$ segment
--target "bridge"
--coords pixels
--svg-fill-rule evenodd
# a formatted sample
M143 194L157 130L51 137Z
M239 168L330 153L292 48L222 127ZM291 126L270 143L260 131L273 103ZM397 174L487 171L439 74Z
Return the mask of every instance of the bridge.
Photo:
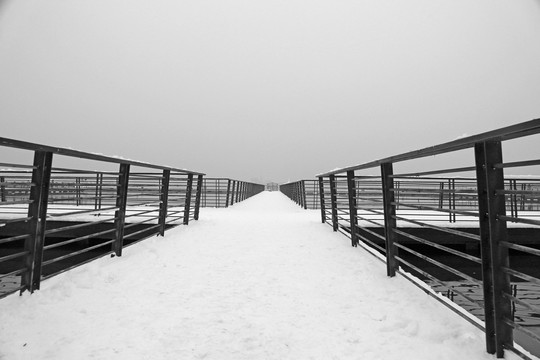
M220 358L225 353L256 357L321 357L352 358L369 353L382 358L423 358L418 348L430 347L429 357L483 358L489 354L534 358L539 351L538 325L540 276L537 272L539 179L529 175L540 163L539 159L502 160L502 143L530 138L540 132L539 119L436 146L318 175L316 179L302 180L280 186L281 193L263 192L264 185L231 179L205 178L203 173L1 138L1 146L33 154L31 164L10 160L1 163L0 277L5 293L41 291L29 297L6 296L0 303L13 311L2 317L3 330L14 334L2 347L7 354L35 355L45 343L37 341L47 326L47 295L57 303L51 314L60 314L62 309L77 309L81 297L100 296L94 301L106 308L89 307L101 315L83 325L87 308L69 315L80 331L66 325L65 332L50 332L49 344L64 338L66 346L55 346L59 358L78 348L75 339L83 337L91 323L105 323L112 311L124 328L140 305L146 314L139 325L155 334L165 325L175 339L205 328L218 345L209 347L200 337L192 336L180 348L168 337L157 335L155 343L137 345L137 335L124 334L123 340L98 338L89 353L107 358L107 350L129 355L131 350L150 355L162 341L170 355L192 350L192 357ZM416 171L396 171L401 164L432 156L461 154L471 149L462 166L429 168L422 166ZM78 169L56 165L57 158L79 158ZM523 175L505 176L503 169L524 171ZM20 345L21 331L35 342ZM97 162L117 169L92 170ZM23 326L19 314L32 311ZM151 319L164 319L165 323L150 325ZM189 305L176 313L177 303ZM37 332L28 336L28 328L35 328ZM117 297L126 300L113 306ZM141 273L133 269L142 263ZM35 311L24 307L31 302Z

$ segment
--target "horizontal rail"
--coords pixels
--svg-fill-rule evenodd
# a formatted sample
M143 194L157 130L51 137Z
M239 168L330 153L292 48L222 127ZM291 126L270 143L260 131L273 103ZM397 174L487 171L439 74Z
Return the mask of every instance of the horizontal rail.
M350 167L347 167L317 175L317 177L325 177L351 171L373 168L385 163L394 163L433 156L465 149L472 148L477 144L492 140L497 140L501 141L508 140L540 133L540 119L536 119L522 123L487 132L473 136L471 136L437 145L397 155Z
M154 164L137 161L91 153L70 149L39 144L0 137L0 146L1 146L34 151L47 152L65 156L111 163L122 164L126 164L148 168L162 170L167 170L181 173L199 175L204 175L204 173L190 171L183 169L156 165Z
M317 180L301 180L281 185L280 190L299 205L307 209L308 185L316 188L322 222L350 238L352 246L360 246L385 261L388 277L400 273L418 285L424 280L426 289L430 283L445 296L471 312L466 318L474 324L478 324L477 316L485 322L486 350L502 358L505 349L515 351L514 331L527 334L533 343L540 340L540 323L534 320L540 317L540 271L536 265L540 252L540 178L530 175L539 173L540 159L514 159L510 162L503 162L502 143L510 139L514 145L523 138L540 133L540 118L530 121L441 144L357 165L334 170L317 175ZM452 154L465 149L473 149L473 156L468 152L458 152L452 167L442 168L440 162L429 165L410 161L445 154ZM527 172L505 177L502 169L511 169ZM404 172L394 172L395 163L403 163ZM534 345L535 355L540 355L540 341ZM363 174L377 169L380 175ZM522 153L522 158L531 154ZM516 292L519 286L523 292Z

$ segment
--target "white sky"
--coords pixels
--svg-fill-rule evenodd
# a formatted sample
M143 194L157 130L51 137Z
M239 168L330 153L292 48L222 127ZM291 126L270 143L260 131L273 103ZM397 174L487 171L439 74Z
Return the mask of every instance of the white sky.
M249 180L282 182L304 178L338 167L356 164L452 140L465 133L470 135L540 117L540 0L347 0L227 1L69 0L0 0L0 112L1 136L100 153L195 170L211 175Z

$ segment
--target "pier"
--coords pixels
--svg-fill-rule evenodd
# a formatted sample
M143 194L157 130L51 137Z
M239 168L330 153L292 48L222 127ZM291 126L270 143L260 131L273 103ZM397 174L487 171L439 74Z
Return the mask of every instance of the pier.
M319 223L318 211L301 209L279 192L264 192L229 208L202 208L199 221L167 231L164 237L154 237L125 249L121 259L106 257L44 281L38 295L11 296L0 301L1 351L7 359L39 358L45 353L56 359L69 359L75 352L80 358L179 359L359 359L491 359L485 352L483 332L454 313L401 276L388 279L383 263L359 248L352 249L344 237Z
M0 276L2 304L26 303L27 295L42 289L42 282L72 294L72 286L110 294L93 281L94 276L71 279L79 273L108 266L127 266L136 276L127 280L138 283L150 269L137 274L139 262L124 256L124 250L161 255L150 265L165 269L162 274L154 273L152 279L161 278L154 289L147 281L137 286L164 295L172 288L174 296L188 302L205 294L203 304L221 309L219 314L232 312L232 318L218 320L220 331L246 341L240 344L228 337L220 338L220 344L234 344L234 349L226 346L228 354L282 354L297 358L301 347L315 348L333 327L325 321L314 342L302 342L314 327L316 315L327 314L322 302L341 302L341 296L359 301L328 311L330 317L339 318L341 335L332 349L343 355L338 358L355 358L354 349L364 349L374 342L379 349L377 356L387 354L377 339L359 340L369 330L348 323L342 315L381 322L383 331L420 335L420 348L434 339L421 336L428 328L420 314L385 323L394 306L405 313L428 306L442 306L464 324L460 325L444 315L429 315L441 326L451 324L450 329L462 329L471 339L482 333L485 352L501 357L516 356L532 359L540 354L539 303L540 274L538 270L540 211L540 178L529 175L505 176L503 169L536 169L539 159L502 162L502 144L540 133L539 119L407 153L325 173L311 180L300 180L264 190L266 185L225 178L206 178L204 173L2 138L0 145L33 155L30 163L15 158L0 163ZM340 259L322 260L321 253L336 256L334 241L348 245L350 255L339 255L357 276L343 282L343 264L319 285L316 280ZM440 155L458 155L460 166L429 168L414 165L415 160ZM452 357L482 358L488 354L476 353L476 340L467 345L456 337ZM283 331L293 334L285 347L296 346L290 353L273 343ZM142 306L154 320L164 316L148 307L160 302L151 296ZM222 352L210 352L214 347L205 346L195 356L220 358ZM190 283L199 290L186 299L179 289ZM199 332L198 322L182 313L190 326L181 330ZM137 316L134 309L124 314L118 308L120 323ZM288 328L298 313L306 321L297 329ZM258 317L273 330L269 333L250 322ZM407 288L386 289L386 285L408 280ZM266 341L245 335L245 327L253 329ZM190 339L185 346L200 350L199 339ZM184 252L188 243L198 250L186 259ZM316 308L304 314L298 304L309 307L317 298ZM207 316L198 303L194 308L194 316ZM245 304L252 314L238 322ZM227 272L240 258L243 267ZM218 293L227 298L224 309L219 303ZM386 298L392 299L383 310L377 307ZM130 351L117 345L113 348L128 356ZM129 285L124 284L117 291L129 293ZM114 283L128 281L109 274ZM167 241L169 233L176 234L174 244ZM76 160L77 167L68 167L66 160ZM406 171L397 169L403 164L413 163ZM215 311L210 320L213 331L217 315ZM370 316L373 306L383 315ZM333 298L318 287L332 289ZM424 298L408 298L415 291ZM411 347L405 343L391 344L396 347ZM262 307L264 315L251 306ZM38 300L48 293L39 291ZM5 324L15 319L6 316ZM12 294L20 292L22 300Z

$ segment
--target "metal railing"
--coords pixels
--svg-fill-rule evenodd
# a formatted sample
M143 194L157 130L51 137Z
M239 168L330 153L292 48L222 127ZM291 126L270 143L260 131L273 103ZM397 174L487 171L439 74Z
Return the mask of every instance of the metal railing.
M320 209L320 193L318 181L315 179L311 180L306 179L288 183L280 185L279 190L287 196L293 201L305 209Z
M265 190L264 185L225 178L204 178L203 183L201 203L201 207L227 207L233 205L238 202L243 201Z
M353 246L361 246L385 262L388 276L393 276L399 272L439 300L485 331L487 352L502 357L506 348L526 357L514 344L533 344L529 350L537 355L540 351L540 276L538 264L540 253L540 224L539 211L540 188L538 180L525 175L538 173L539 157L503 162L503 143L523 156L530 156L535 148L526 143L537 138L540 131L540 118L531 121L415 151L318 175L321 220L349 237ZM281 190L300 205L306 208L305 181L282 185ZM455 307L448 299L441 297L441 293L468 310L484 322ZM434 165L426 164L425 158L433 159L434 155L444 157ZM522 174L505 178L504 171L509 169ZM458 165L450 168L439 165L447 162Z
M14 158L4 154L0 167L0 286L0 296L26 290L32 292L39 289L42 280L107 254L121 256L124 247L156 234L163 235L166 229L198 219L203 177L202 173L37 144L0 137L0 149L18 152ZM55 162L77 159L77 169L54 166ZM97 171L88 168L117 166L117 170ZM19 155L27 160L21 162Z
M427 206L436 207L440 212L444 209L451 210L462 209L477 210L476 191L476 179L461 177L423 177L420 179L394 178L396 197L401 201L410 201ZM505 188L509 190L522 190L521 194L506 195L506 210L517 216L518 212L540 212L540 199L537 195L537 191L540 190L540 178L519 178L505 177ZM305 179L280 185L279 190L300 206L306 209L320 209L320 192L318 180L314 179ZM376 176L368 176L360 177L356 176L356 182L357 196L365 198L370 197L375 201L382 196L380 185L380 178ZM450 222L455 222L455 214L449 212L447 217ZM377 207L375 202L371 206ZM399 202L396 207L399 209Z

